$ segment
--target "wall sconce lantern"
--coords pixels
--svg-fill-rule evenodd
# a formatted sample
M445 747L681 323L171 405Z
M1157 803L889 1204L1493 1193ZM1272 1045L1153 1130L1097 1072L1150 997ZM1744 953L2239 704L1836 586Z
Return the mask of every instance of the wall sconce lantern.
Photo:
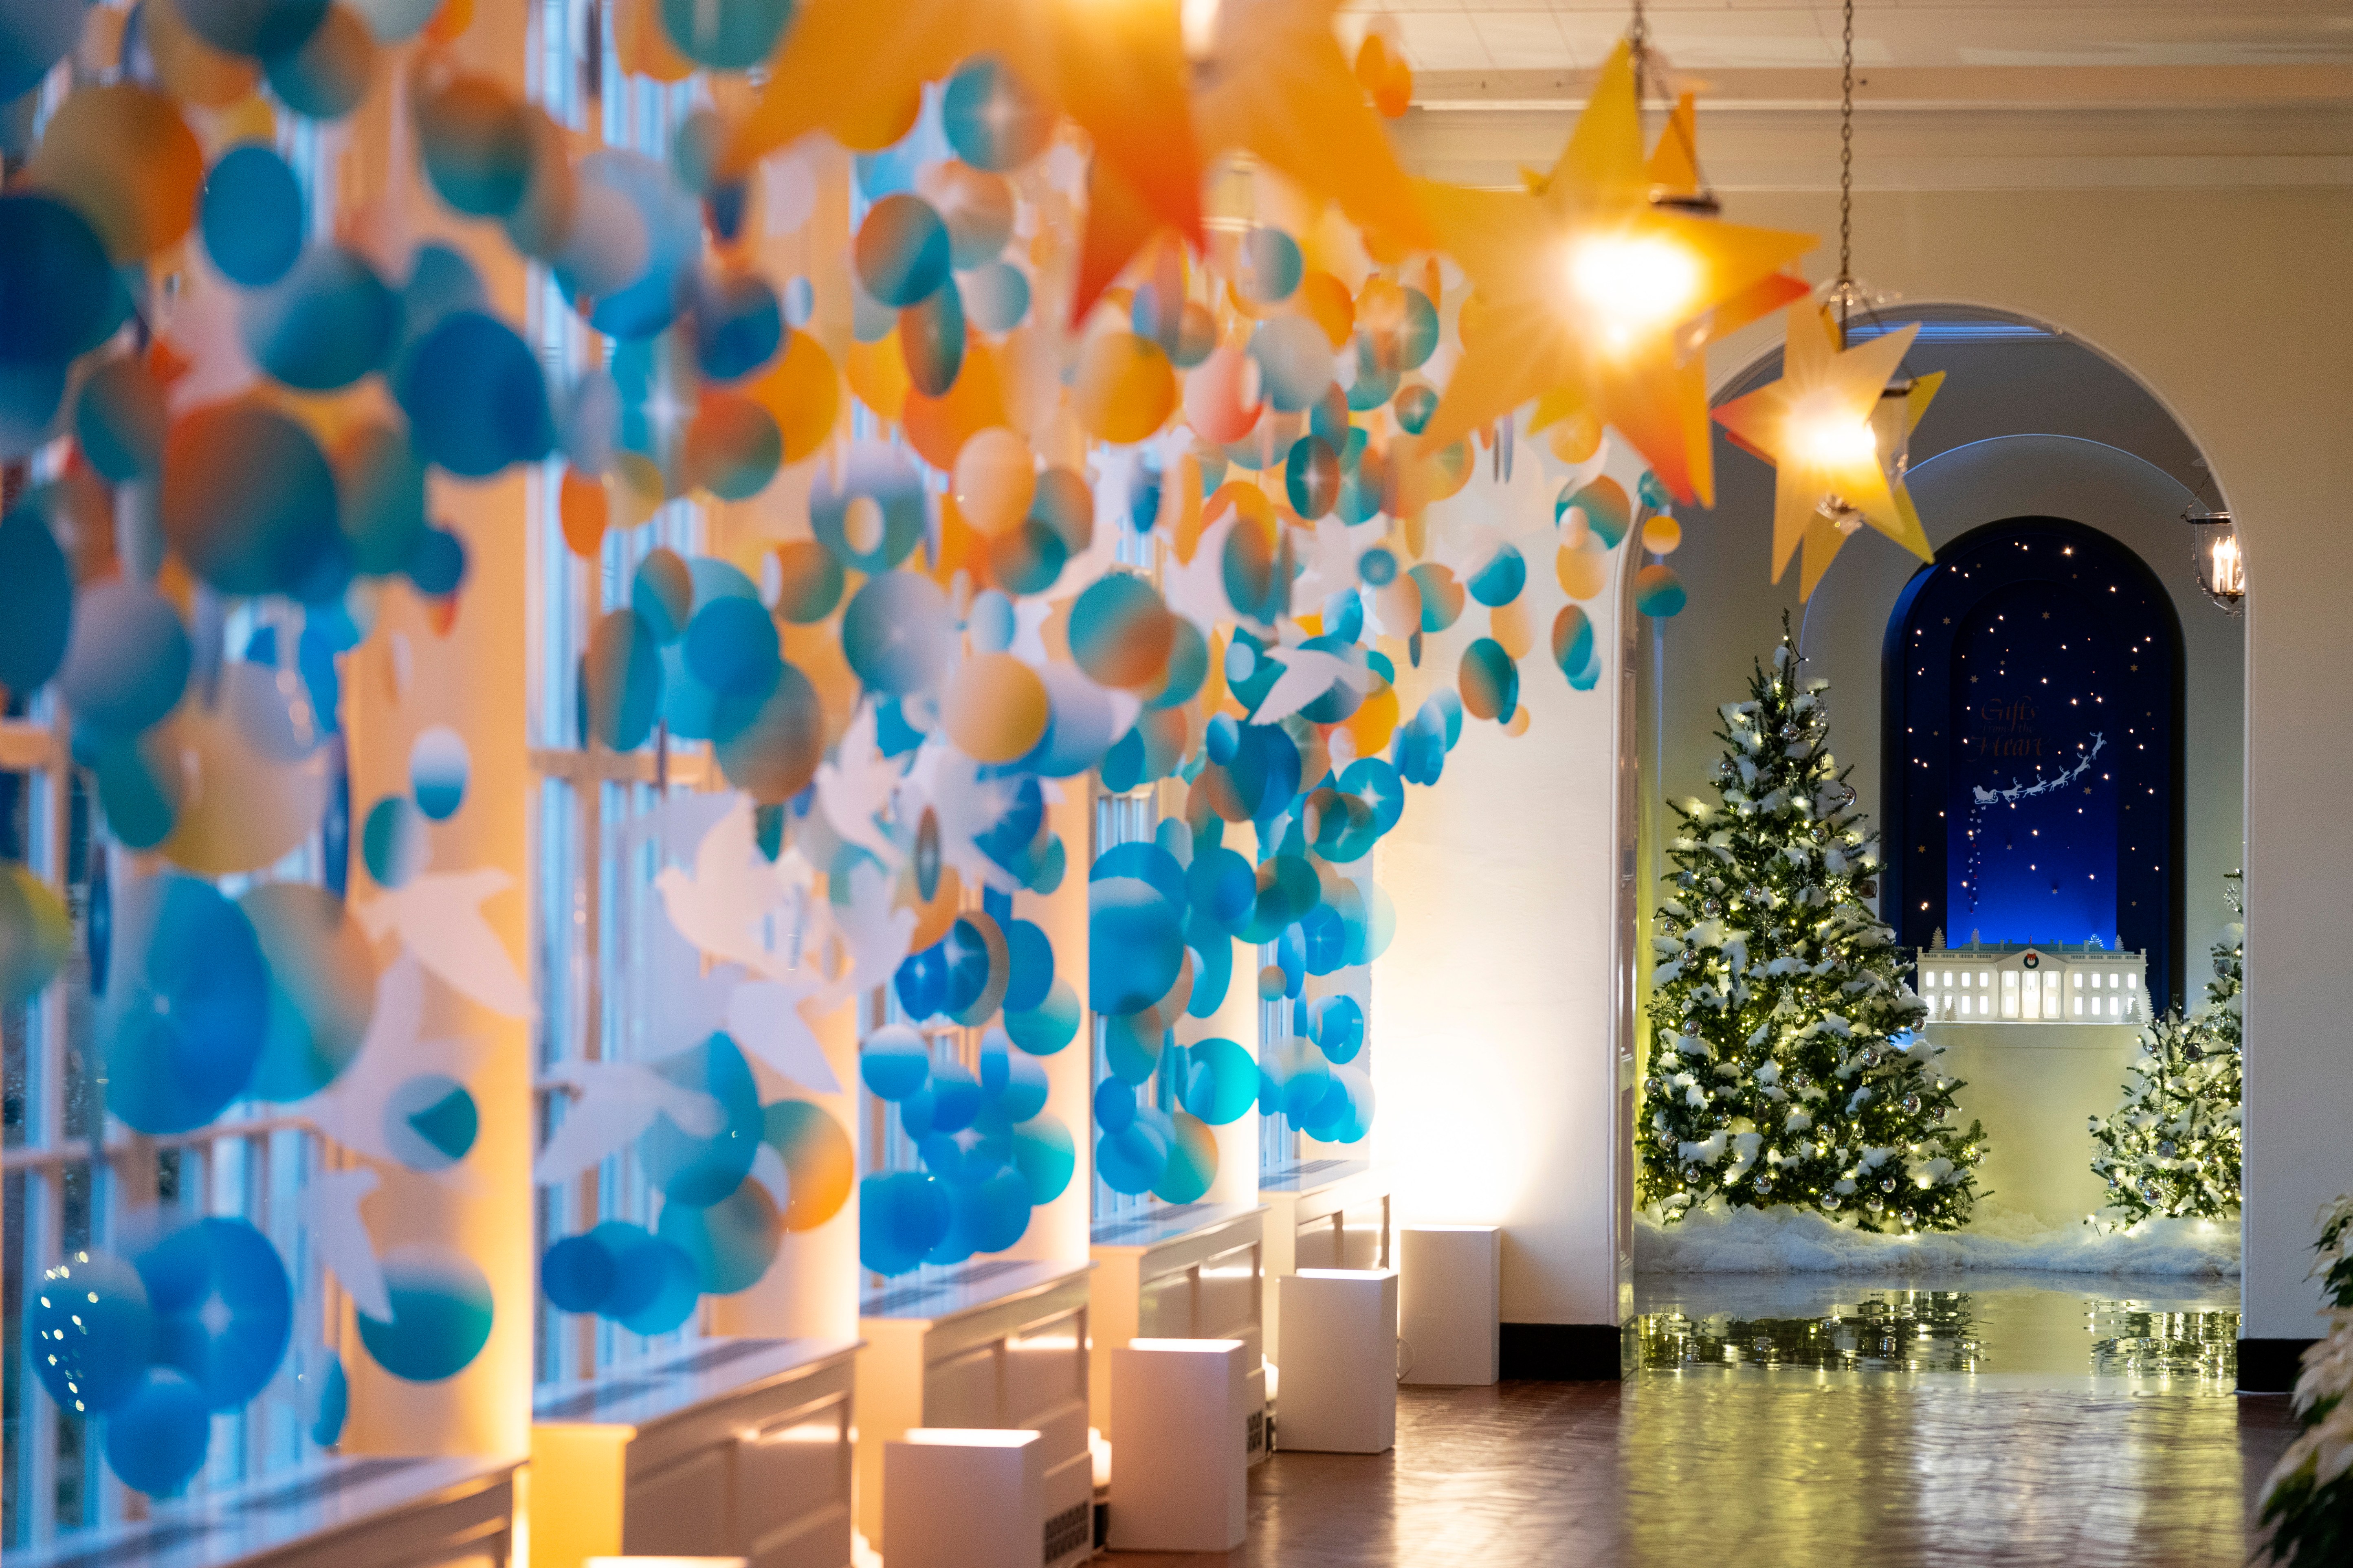
M2194 505L2183 513L2183 520L2191 529L2193 560L2200 587L2213 604L2232 616L2240 615L2245 595L2245 580L2243 561L2232 515L2228 510L2211 510Z

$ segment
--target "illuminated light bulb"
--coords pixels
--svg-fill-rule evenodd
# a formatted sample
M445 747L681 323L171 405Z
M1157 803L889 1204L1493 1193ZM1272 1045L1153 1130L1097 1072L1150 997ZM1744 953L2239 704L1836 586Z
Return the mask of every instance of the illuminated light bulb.
M2237 542L2233 536L2215 539L2211 549L2211 578L2216 592L2234 595L2244 593L2243 569Z
M1800 447L1806 457L1823 466L1839 466L1875 459L1877 444L1873 427L1867 422L1831 420L1807 424L1799 432Z
M1183 51L1187 59L1197 61L1208 59L1212 54L1217 37L1221 0L1181 0L1180 23Z
M1625 348L1641 333L1673 325L1692 313L1701 280L1697 261L1683 246L1662 237L1598 236L1578 242L1568 257L1567 272L1570 288L1614 348Z

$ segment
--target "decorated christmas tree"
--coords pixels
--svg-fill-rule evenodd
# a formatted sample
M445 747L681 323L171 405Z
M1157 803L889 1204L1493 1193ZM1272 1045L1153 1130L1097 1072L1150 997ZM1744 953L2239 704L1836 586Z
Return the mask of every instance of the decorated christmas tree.
M2105 1119L2093 1118L2090 1128L2096 1149L2091 1168L2108 1184L2105 1222L2125 1226L2150 1217L2222 1217L2237 1213L2241 1198L2242 991L2244 923L2233 921L2211 949L2214 972L2202 1004L2187 1016L2168 1013L2142 1031L2142 1052L2131 1065L2118 1109ZM2243 915L2240 880L2234 872L2226 893L2234 912Z
M1954 1126L1956 1083L1936 1070L1937 1049L1915 1030L1926 1010L1901 976L1894 932L1871 910L1880 865L1851 786L1828 749L1826 681L1802 680L1787 618L1770 668L1756 667L1747 700L1721 707L1723 753L1713 773L1720 801L1672 804L1681 826L1669 853L1674 867L1656 917L1652 1056L1638 1133L1646 1199L1670 1223L1717 1196L1735 1205L1789 1205L1831 1212L1874 1231L1952 1229L1968 1219L1984 1141L1979 1126Z

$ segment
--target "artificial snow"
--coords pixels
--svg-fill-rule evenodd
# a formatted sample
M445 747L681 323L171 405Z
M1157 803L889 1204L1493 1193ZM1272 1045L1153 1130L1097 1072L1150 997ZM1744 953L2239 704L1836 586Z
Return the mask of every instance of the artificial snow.
M1646 1212L1635 1215L1634 1249L1637 1272L1661 1275L1815 1273L1886 1275L1968 1270L2234 1278L2241 1272L2238 1225L2190 1219L2158 1219L2105 1234L2085 1223L2052 1226L2034 1216L1987 1209L1967 1230L1900 1236L1866 1232L1815 1212L1788 1206L1724 1208L1719 1203L1665 1226Z

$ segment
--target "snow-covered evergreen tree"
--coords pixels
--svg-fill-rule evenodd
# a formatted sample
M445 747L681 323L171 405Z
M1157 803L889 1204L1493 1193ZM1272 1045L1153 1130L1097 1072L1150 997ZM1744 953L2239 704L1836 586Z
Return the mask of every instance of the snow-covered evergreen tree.
M1926 1008L1902 978L1894 933L1871 909L1880 866L1854 795L1827 746L1826 680L1799 681L1799 660L1786 620L1770 669L1757 665L1747 700L1724 705L1714 805L1694 798L1672 806L1682 825L1669 854L1674 867L1656 916L1652 1049L1637 1136L1647 1200L1670 1222L1718 1194L1734 1205L1790 1205L1830 1211L1875 1231L1951 1229L1968 1219L1985 1140L1980 1126L1955 1127L1955 1083L1936 1070L1936 1048L1916 1031Z
M2125 1226L2150 1217L2223 1218L2238 1212L2241 1192L2242 1014L2244 927L2242 920L2230 924L2211 949L2214 973L2202 1004L2187 1015L2168 1014L2155 1019L2141 1034L2142 1051L2130 1067L2119 1107L2107 1117L2090 1121L2095 1150L2091 1168L2108 1184L2107 1222ZM2240 879L2233 873L2226 893L2233 912L2243 916Z

